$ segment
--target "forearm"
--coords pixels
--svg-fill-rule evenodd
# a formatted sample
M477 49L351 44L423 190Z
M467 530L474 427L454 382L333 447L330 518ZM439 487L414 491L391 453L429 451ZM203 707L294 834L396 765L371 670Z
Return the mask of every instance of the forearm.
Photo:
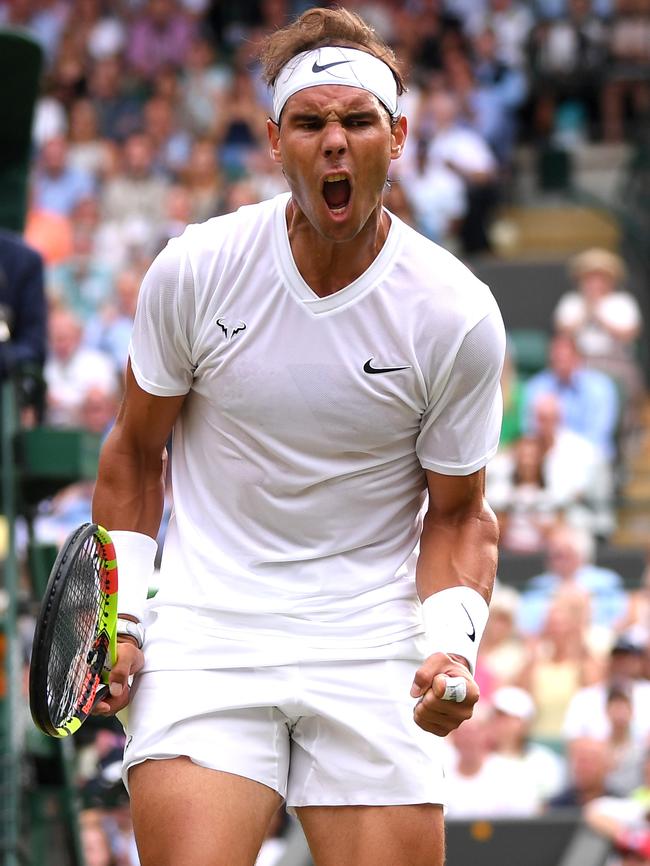
M157 454L145 453L132 446L121 433L117 425L107 439L101 452L96 486L93 498L93 520L109 529L123 529L142 533L153 538L157 536L162 516L164 501L164 475L166 464L164 448Z
M440 514L430 509L425 517L420 544L420 550L416 572L417 593L422 601L434 593L447 588L462 586L475 590L489 603L495 578L497 564L498 524L496 516L484 499L482 504L474 510L448 514Z

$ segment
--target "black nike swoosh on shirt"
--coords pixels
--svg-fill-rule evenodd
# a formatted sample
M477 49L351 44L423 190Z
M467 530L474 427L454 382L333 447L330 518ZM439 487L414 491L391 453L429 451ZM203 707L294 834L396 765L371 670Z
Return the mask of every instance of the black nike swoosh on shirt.
M349 63L352 61L346 60L337 61L322 65L319 65L315 60L312 67L312 73L319 73L337 65L340 65L345 63Z
M392 367L383 367L379 368L371 366L371 362L374 360L371 356L365 363L363 369L366 373L373 374L386 373L409 369L411 368L411 365L398 366Z
M461 605L465 611L471 624L472 630L471 634L468 631L467 635L472 642L475 642L476 633L474 624L472 619L467 609L462 602Z

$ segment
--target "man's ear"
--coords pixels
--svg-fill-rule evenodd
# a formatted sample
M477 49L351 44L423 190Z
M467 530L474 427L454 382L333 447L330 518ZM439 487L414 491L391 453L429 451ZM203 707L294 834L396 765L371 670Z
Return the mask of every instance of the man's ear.
M282 163L280 141L280 132L279 125L269 118L267 121L267 130L270 146L270 155L274 162L278 163Z
M391 131L391 159L398 159L402 154L407 135L407 119L402 115L397 121L393 123Z

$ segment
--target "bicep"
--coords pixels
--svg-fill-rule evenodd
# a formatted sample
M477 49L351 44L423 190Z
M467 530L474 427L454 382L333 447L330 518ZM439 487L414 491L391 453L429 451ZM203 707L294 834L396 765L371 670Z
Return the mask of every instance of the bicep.
M486 506L484 495L485 489L485 468L482 468L468 475L445 475L429 469L425 470L428 492L428 503L427 514L450 519L461 518L471 514L481 514Z
M125 393L111 437L118 440L122 447L130 451L144 455L160 455L168 440L185 399L186 395L160 396L152 394L140 387L136 380L129 361L126 372Z

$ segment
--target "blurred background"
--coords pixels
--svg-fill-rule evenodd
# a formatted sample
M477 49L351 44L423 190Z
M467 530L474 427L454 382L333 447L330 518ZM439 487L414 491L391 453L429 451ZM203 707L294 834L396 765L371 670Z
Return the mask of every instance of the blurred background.
M503 377L505 416L500 450L488 468L488 497L502 524L498 580L477 673L483 697L474 718L445 740L450 865L637 866L650 863L650 348L650 0L372 0L339 4L359 12L398 53L409 81L401 106L409 121L408 148L392 169L386 204L393 213L454 253L489 284L500 304L508 333L508 355ZM285 191L284 178L269 158L265 127L270 103L255 56L260 39L311 5L293 0L0 0L0 866L138 866L126 795L118 774L125 735L117 721L91 719L71 741L51 741L37 733L28 714L26 680L35 615L57 547L74 527L88 519L99 446L116 414L140 279L157 252L186 226ZM293 820L279 812L257 866L306 866L310 861Z

